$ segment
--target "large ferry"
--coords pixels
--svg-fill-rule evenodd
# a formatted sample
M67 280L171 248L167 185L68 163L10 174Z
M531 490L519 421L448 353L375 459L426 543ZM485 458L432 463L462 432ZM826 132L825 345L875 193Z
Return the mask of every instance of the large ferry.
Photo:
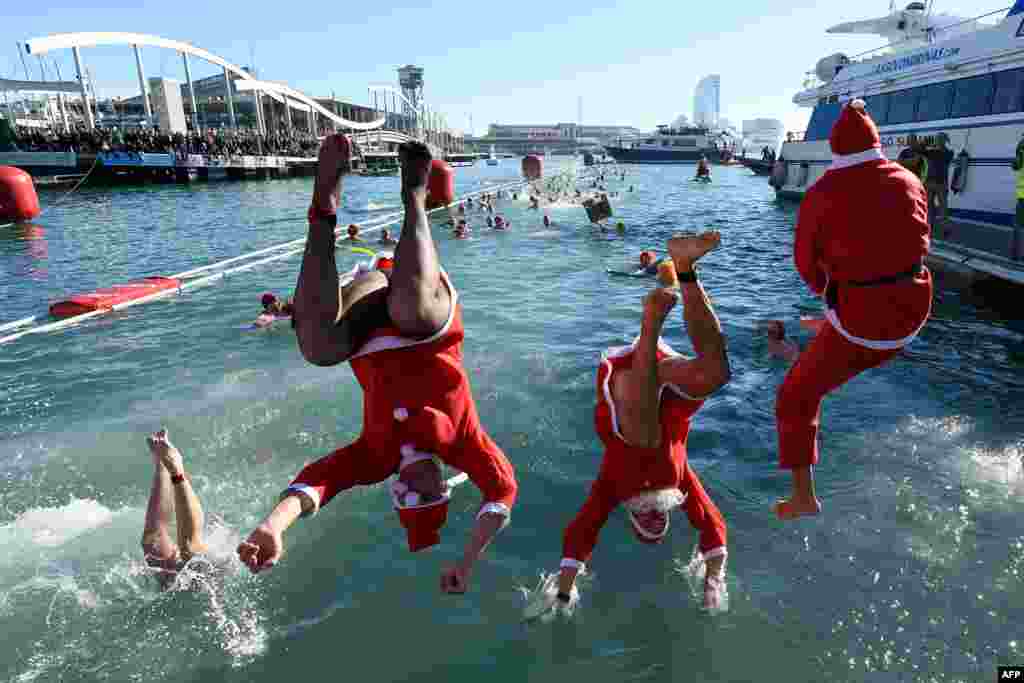
M703 127L672 127L662 125L657 127L655 132L626 145L604 145L606 152L620 163L668 164L696 163L703 155L710 160L718 160L719 154L712 141L712 137L709 130Z
M796 104L814 108L805 133L783 143L773 181L779 197L799 199L832 163L828 137L845 101L862 97L880 132L883 150L888 158L895 159L913 134L931 147L944 132L955 156L948 179L953 188L948 194L950 221L946 224L933 219L933 257L968 274L985 274L1024 285L1024 236L1015 225L1016 173L1011 166L1017 145L1024 133L1024 0L1016 0L1016 4L993 24L984 24L985 16L965 21L943 15L931 17L923 4L916 1L884 18L834 26L830 33L870 33L898 39L882 54L854 61L839 53L819 60L813 81L793 98Z

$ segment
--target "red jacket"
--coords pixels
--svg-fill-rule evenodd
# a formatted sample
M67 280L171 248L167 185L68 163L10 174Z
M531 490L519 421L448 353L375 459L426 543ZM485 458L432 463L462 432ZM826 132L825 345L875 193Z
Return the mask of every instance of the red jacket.
M720 514L703 489L698 478L687 463L686 445L691 418L703 404L703 399L692 399L674 385L665 384L660 387L659 413L661 428L661 446L654 448L642 448L626 444L620 433L611 392L611 379L614 371L631 368L634 346L609 349L602 359L597 378L597 405L595 411L595 428L606 448L599 474L584 505L564 532L563 563L578 565L588 561L597 542L600 531L611 513L619 504L640 493L668 488L677 488L686 496L685 507L692 525L700 531L700 548L705 557L723 554L726 541L726 525ZM666 345L659 343L658 361L676 353Z
M929 229L926 193L918 178L897 163L881 159L839 169L830 169L810 187L799 209L794 249L795 265L801 276L815 293L822 295L830 282L836 287L835 317L849 334L869 340L900 340L915 334L929 317L932 295L932 279L926 268L913 279L873 286L852 286L849 282L865 282L898 275L923 262L929 250Z
M462 359L463 326L455 290L448 282L452 297L452 310L444 327L429 339L417 340L402 337L396 329L378 329L349 361L364 393L362 433L355 443L335 453L344 453L343 457L329 456L304 468L290 488L310 495L318 507L326 504L339 492L356 485L378 482L397 472L403 448L434 454L451 467L466 473L483 494L482 511L509 516L517 494L517 485L512 464L481 426Z

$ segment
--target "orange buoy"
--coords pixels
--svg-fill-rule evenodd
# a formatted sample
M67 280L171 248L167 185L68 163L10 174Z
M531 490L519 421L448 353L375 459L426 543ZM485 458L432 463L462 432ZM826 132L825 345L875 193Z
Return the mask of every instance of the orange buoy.
M542 177L543 163L541 159L534 155L528 155L523 158L522 165L522 170L524 177L528 180L535 180Z
M455 195L454 172L446 161L439 159L433 159L431 165L427 188L427 196L426 205L428 209L436 208L447 205L453 202Z
M13 221L25 221L33 219L40 215L41 211L38 198L32 177L22 169L10 166L0 166L0 220Z

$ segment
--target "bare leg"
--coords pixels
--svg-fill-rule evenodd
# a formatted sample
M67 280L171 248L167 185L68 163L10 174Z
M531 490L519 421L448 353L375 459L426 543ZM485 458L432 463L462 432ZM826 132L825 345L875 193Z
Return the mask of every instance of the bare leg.
M154 456L154 471L141 542L142 547L147 559L151 558L160 562L176 558L178 549L171 537L170 530L173 523L173 493L171 489L170 476L158 458Z
M390 317L398 329L405 334L416 337L429 336L441 328L447 320L451 304L450 293L441 281L439 258L432 237L425 209L426 189L431 159L429 150L421 143L412 142L403 144L399 152L402 169L402 196L405 212L401 235L395 250L395 257L387 303Z
M147 439L147 443L154 456L158 458L171 477L183 477L178 483L171 484L174 494L175 516L177 520L177 529L178 543L183 560L188 560L194 555L205 551L206 547L203 540L204 513L201 504L185 474L183 459L179 451L170 442L166 430L160 430Z
M630 444L645 448L657 447L660 443L659 392L657 346L663 324L668 314L678 301L678 296L672 287L660 287L651 291L645 298L640 338L636 344L631 368L620 373L613 381L613 395L624 439Z
M330 222L324 215L336 211L340 192L341 176L348 167L348 145L338 140L339 136L329 136L321 147L312 203L308 236L295 292L293 321L301 353L309 362L323 366L334 365L344 360L352 352L346 328L335 325L341 316L342 304L335 254L335 232Z
M726 383L731 375L724 336L710 300L701 284L695 281L681 283L687 332L697 355L696 359L675 358L667 360L660 364L659 371L662 381L678 385L691 396L700 397L713 392ZM669 240L668 249L678 273L692 272L695 262L720 244L719 232L712 231L693 236L677 236Z

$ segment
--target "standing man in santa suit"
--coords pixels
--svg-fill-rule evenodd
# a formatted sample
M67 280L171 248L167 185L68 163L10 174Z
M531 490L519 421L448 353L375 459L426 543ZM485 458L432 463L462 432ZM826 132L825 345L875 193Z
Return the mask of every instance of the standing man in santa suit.
M600 471L584 504L565 531L557 593L546 596L553 607L561 608L556 600L571 608L575 598L574 583L593 553L600 532L614 508L624 505L633 531L640 542L659 543L667 536L671 510L684 509L691 523L699 532L699 552L706 565L703 605L717 609L723 597L727 534L725 521L688 462L686 445L691 419L709 395L728 382L730 371L724 337L708 297L697 279L696 262L721 242L717 231L699 235L674 237L667 243L671 260L661 265L659 276L662 282L644 298L640 336L629 346L607 350L598 369L595 427L605 447ZM687 358L673 351L660 337L664 322L679 298L673 285L677 275L681 286L686 326L697 357Z
M441 477L441 461L465 473L484 495L475 524L461 561L441 573L441 590L451 593L466 592L474 564L508 519L518 490L512 465L480 424L462 360L463 326L455 288L440 266L425 210L426 188L431 161L430 151L422 143L406 143L399 149L405 217L391 268L361 267L340 280L335 261L336 228L341 176L350 170L351 146L346 136L329 135L322 144L309 219L310 227L295 295L293 324L303 356L314 365L330 366L349 361L364 392L363 431L356 441L302 468L274 509L237 549L241 560L255 573L275 566L283 555L283 533L301 516L313 515L339 493L358 485L373 485L393 476L391 495L412 552L437 544L446 519L450 488Z
M796 268L811 290L824 298L826 323L792 366L779 390L776 407L780 467L792 470L793 485L791 498L777 502L774 510L781 520L816 514L822 509L814 490L813 467L818 461L817 434L823 397L857 375L892 359L921 331L931 313L932 277L923 263L929 249L928 203L924 187L910 171L883 156L877 129L862 100L854 100L844 107L829 137L834 161L824 175L810 187L799 209L794 250Z

